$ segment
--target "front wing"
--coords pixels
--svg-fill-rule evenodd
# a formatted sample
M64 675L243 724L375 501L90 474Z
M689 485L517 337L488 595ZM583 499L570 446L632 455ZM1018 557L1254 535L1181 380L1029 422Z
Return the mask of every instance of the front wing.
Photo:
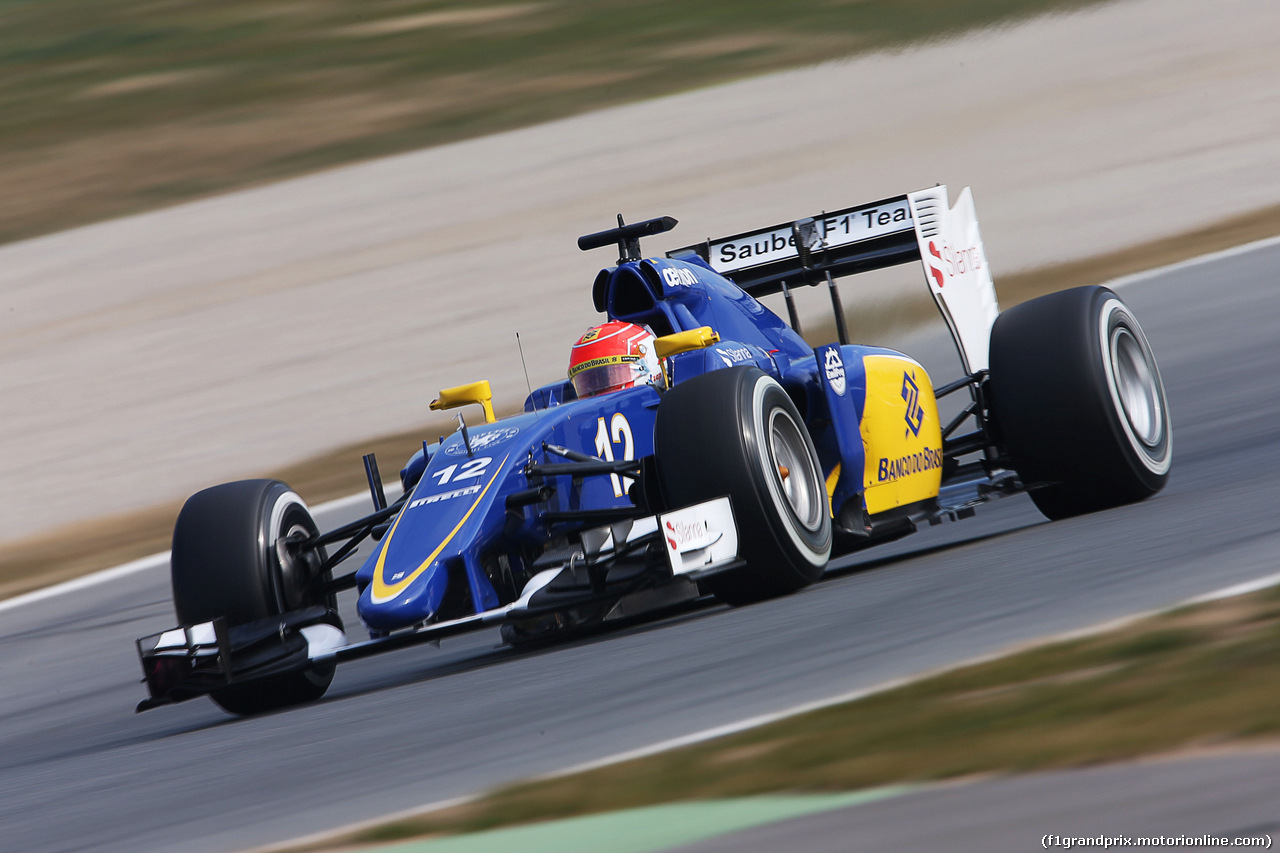
M660 550L666 556L657 580L685 579L696 582L746 565L738 553L738 532L728 496L665 513L621 522L582 532L582 545L531 578L517 601L460 618L438 622L362 642L348 643L336 614L323 607L313 607L230 627L221 619L190 626L182 626L138 639L137 647L149 696L136 707L140 711L197 697L228 687L312 667L323 667L507 623L515 623L618 597L595 582L615 566L644 560Z

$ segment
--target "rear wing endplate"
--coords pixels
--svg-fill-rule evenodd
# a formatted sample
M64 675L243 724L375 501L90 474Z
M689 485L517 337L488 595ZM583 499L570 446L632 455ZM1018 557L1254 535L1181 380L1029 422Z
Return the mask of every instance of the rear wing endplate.
M966 374L988 369L990 330L999 311L970 191L966 186L953 208L948 206L947 186L941 186L678 249L667 253L671 259L697 257L756 298L801 285L813 285L844 276L920 260L927 285L954 338Z

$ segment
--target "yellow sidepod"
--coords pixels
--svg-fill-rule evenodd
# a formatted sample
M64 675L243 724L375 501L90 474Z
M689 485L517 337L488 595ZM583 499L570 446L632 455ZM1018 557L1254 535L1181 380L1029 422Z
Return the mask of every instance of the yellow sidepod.
M930 378L921 365L903 355L869 354L863 357L867 391L861 431L865 452L865 503L870 515L936 498L940 490L942 462L942 440L937 405Z

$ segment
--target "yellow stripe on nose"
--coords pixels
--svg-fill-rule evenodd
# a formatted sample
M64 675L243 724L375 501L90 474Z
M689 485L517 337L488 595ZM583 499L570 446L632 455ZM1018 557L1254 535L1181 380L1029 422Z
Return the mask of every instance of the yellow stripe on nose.
M463 526L477 507L489 489L504 470L506 462L509 458L509 453L499 465L493 476L461 519L444 539L414 571L397 583L389 584L384 580L385 561L391 545L391 540L405 514L403 510L386 537L386 542L376 564L370 599L376 604L381 604L391 600L401 593L429 567Z

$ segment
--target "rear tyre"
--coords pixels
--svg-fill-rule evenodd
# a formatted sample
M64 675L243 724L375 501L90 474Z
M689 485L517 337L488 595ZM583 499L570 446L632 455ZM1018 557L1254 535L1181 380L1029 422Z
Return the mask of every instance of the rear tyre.
M1054 520L1141 500L1159 491L1167 482L1172 450L1169 412L1165 392L1152 349L1133 313L1111 290L1097 285L1058 292L1018 305L1000 314L991 332L990 367L993 416L1012 461L1040 512Z
M815 449L795 405L776 381L756 368L726 368L692 378L667 391L656 416L654 446L657 472L664 503L673 508L730 495L739 535L739 552L748 563L744 569L709 578L706 587L725 603L741 605L797 591L820 577L831 554L832 528L828 499Z
M271 480L247 480L216 486L194 494L185 504L175 524L171 560L171 579L178 620L186 626L224 617L233 626L319 604L335 610L333 598L314 593L318 571L325 557L323 549L300 550L288 547L283 540L293 534L312 536L319 531L305 503L282 482ZM319 699L333 679L333 664L275 675L215 691L210 695L219 706L234 714L251 714Z

